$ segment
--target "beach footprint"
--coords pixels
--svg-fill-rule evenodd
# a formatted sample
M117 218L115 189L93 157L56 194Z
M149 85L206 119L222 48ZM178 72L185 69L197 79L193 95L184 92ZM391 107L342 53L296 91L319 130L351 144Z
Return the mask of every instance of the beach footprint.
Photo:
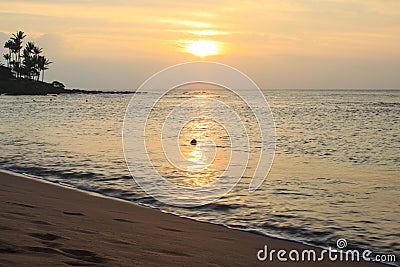
M84 214L77 212L71 212L65 211L63 212L65 215L76 216L86 216Z

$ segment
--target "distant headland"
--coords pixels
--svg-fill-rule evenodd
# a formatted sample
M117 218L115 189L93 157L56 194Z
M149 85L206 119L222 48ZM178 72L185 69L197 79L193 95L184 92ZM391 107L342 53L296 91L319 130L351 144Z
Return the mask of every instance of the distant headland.
M43 49L33 42L28 41L24 47L23 42L26 36L23 31L17 31L16 33L11 35L10 39L5 42L4 47L7 51L3 55L6 64L0 63L0 94L11 95L36 95L59 94L73 94L77 93L86 94L112 93L116 94L125 93L135 93L131 91L115 91L113 92L96 90L66 89L64 84L58 81L54 81L50 83L44 81L45 70L49 70L49 65L53 63L43 55Z

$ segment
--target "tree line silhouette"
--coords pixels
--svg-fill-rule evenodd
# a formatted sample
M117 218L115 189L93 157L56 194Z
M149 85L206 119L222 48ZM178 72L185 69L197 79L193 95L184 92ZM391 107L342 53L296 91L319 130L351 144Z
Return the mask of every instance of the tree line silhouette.
M23 45L23 40L26 36L23 31L18 31L14 34L12 34L11 38L4 43L4 48L8 49L7 53L3 54L3 57L6 61L7 66L11 71L13 75L17 78L21 78L39 81L40 77L43 82L44 78L44 72L52 62L47 59L43 54L42 56L43 49L38 46L33 42L27 42L24 48Z

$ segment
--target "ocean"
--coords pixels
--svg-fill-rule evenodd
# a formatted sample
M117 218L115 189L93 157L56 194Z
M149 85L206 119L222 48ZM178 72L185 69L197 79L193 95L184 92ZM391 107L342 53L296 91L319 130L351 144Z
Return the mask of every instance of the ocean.
M248 188L255 162L250 158L247 169L242 179L234 189L217 201L198 207L177 207L162 203L148 195L136 184L129 171L123 155L122 130L126 110L132 96L128 94L106 94L88 95L78 94L51 96L0 96L0 168L27 174L40 178L131 201L189 218L319 246L336 248L336 240L346 238L349 248L367 249L379 254L396 254L399 260L400 242L400 197L400 90L308 90L300 89L286 90L271 89L262 91L272 111L276 128L276 148L275 157L269 175L260 188L250 193ZM161 125L170 110L184 99L195 97L213 98L235 107L248 128L251 149L257 149L257 122L236 96L225 90L197 89L179 89L168 94L155 106L147 127L148 151L155 168L174 183L190 187L203 186L213 181L222 172L230 153L229 138L225 129L212 121L203 120L191 121L181 132L179 140L183 142L181 152L195 163L203 160L201 152L192 154L192 146L187 144L192 135L184 132L193 130L201 142L205 137L213 139L219 152L207 163L210 168L196 170L194 175L187 175L188 170L175 170L165 161L158 137ZM152 180L150 168L141 168L142 173Z

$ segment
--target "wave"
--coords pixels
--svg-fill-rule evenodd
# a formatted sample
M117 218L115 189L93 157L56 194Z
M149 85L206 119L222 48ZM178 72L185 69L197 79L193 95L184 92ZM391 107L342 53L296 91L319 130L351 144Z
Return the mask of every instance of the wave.
M25 170L9 167L1 167L1 169L20 174L28 177L53 183L57 185L74 189L89 193L94 193L102 197L108 197L112 199L117 199L125 201L158 210L164 213L171 214L183 218L205 223L222 226L230 229L242 231L277 239L293 242L321 249L328 249L325 241L318 241L324 236L330 236L334 235L334 231L327 230L325 231L310 231L309 229L293 226L276 225L272 223L266 222L260 225L261 229L255 228L250 228L248 225L227 223L220 223L184 215L177 212L173 212L163 209L158 201L151 197L147 196L142 197L127 191L109 188L101 188L93 186L70 183L57 179L49 179L45 177L30 173ZM231 209L245 208L247 205L241 204L210 203L196 208L184 208L187 209L194 209L201 210L203 209L221 211L228 211ZM271 234L270 232L288 233L297 236L299 239L288 238L280 234ZM98 179L96 181L110 181L123 179L127 179L126 175L120 178ZM271 219L278 222L279 218L293 216L278 214L274 215L278 220ZM354 245L347 248L350 249L356 249L361 251L363 247L358 247ZM37 172L41 168L26 168ZM49 171L46 173L61 173L56 171L51 172ZM393 266L399 266L394 264L386 264ZM336 244L329 244L334 247ZM361 245L369 245L367 244L360 244Z

